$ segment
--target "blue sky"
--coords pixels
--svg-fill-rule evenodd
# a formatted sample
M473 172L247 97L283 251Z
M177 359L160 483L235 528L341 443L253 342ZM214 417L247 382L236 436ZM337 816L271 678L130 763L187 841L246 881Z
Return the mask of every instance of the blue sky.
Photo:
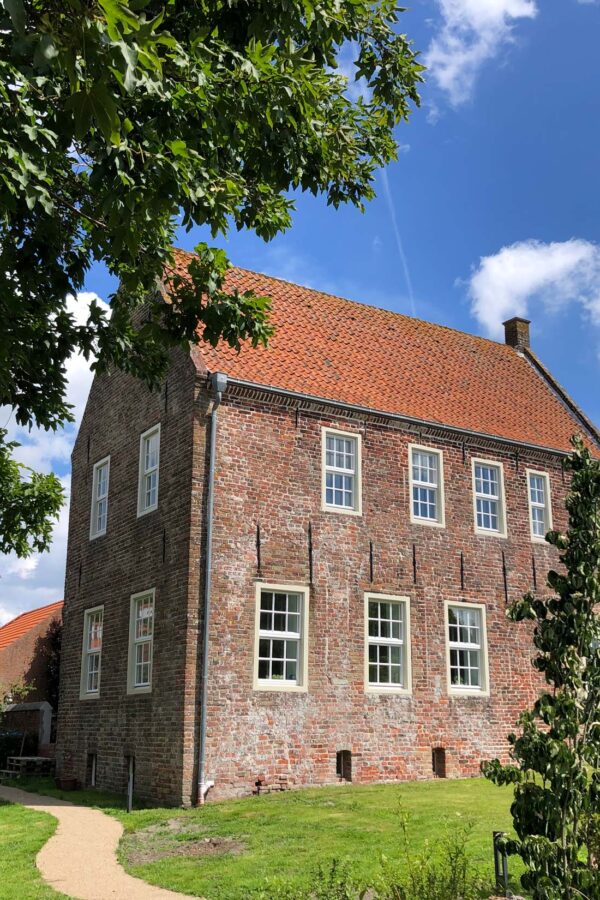
M597 46L600 23L600 3L563 0L417 0L400 21L430 67L421 108L396 133L401 146L399 160L377 179L378 196L363 214L349 208L335 211L313 197L299 197L292 230L268 244L244 232L219 241L235 264L485 336L501 339L500 321L516 313L532 319L532 347L595 423L600 423L600 188L600 57ZM0 561L0 624L24 610L62 597L67 515L61 515L52 552L24 563L10 558ZM54 468L69 488L69 456L74 428L54 438L20 435L23 459L46 469ZM80 415L90 379L81 359L70 365L71 399ZM91 271L85 290L106 299L113 287L99 266ZM179 245L191 249L200 240L211 240L201 229L180 236Z

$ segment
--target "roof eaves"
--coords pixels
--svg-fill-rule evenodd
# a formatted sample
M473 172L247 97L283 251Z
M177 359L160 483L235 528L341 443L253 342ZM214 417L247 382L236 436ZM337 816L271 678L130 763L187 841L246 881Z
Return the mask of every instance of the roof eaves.
M497 435L467 429L439 422L373 408L350 404L343 401L293 391L269 385L242 380L228 375L228 383L244 388L316 404L405 423L439 430L468 437L481 439L499 444L504 444L514 448L522 448L563 457L569 456L569 451L544 445L533 444ZM212 374L208 371L207 378Z

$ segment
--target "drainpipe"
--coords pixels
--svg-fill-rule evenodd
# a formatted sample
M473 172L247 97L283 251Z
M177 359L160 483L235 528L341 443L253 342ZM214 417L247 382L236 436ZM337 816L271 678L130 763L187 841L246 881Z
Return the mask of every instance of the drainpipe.
M216 452L217 420L217 412L227 385L227 375L218 372L211 374L210 380L214 398L210 421L209 467L207 493L206 532L205 574L204 587L202 675L201 702L201 713L198 770L198 805L204 805L208 790L214 785L214 781L207 781L205 769L207 714L209 643L209 635L211 600L212 551L214 480Z

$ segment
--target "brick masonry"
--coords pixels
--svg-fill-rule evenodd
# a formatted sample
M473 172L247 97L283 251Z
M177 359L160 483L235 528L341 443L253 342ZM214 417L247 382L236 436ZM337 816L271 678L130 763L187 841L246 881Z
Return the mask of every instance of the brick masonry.
M6 689L22 681L27 685L29 692L26 699L30 702L48 700L48 687L47 656L50 649L49 630L54 622L60 622L61 613L53 611L6 647L0 649L0 688Z
M351 750L353 781L361 783L432 777L432 747L445 747L447 776L477 775L481 759L507 754L506 735L536 692L529 627L507 622L502 556L504 552L509 600L532 588L534 558L539 590L556 559L551 548L530 541L526 467L549 472L555 528L565 527L564 484L558 456L425 428L419 431L383 418L353 416L313 405L298 411L283 400L231 387L220 406L215 491L213 594L209 656L207 775L216 782L209 799L249 794L257 781L295 786L336 782L336 752ZM210 406L205 377L183 354L176 356L165 388L153 395L126 375L96 377L74 452L58 741L58 770L85 781L88 753L97 753L97 785L103 788L124 791L127 755L136 755L136 795L159 802L189 804L195 800L204 533L207 416ZM253 691L256 582L309 585L308 688L306 692ZM364 594L369 591L408 597L411 611L412 696L364 693ZM486 604L490 683L490 697L449 697L447 689L444 600ZM353 516L321 511L321 427L330 426L362 434L363 515ZM408 443L437 447L444 452L446 527L442 529L409 523ZM126 675L130 594L156 587L153 691L145 696L128 696ZM508 538L475 535L470 463L473 455L504 463ZM100 698L79 700L83 619L85 610L101 603L105 606ZM137 519L139 434L161 421L159 510ZM108 531L105 537L88 540L93 463L111 453ZM312 530L313 578L310 583L308 537ZM261 535L261 570L257 571L257 524ZM464 585L461 589L461 551L464 559Z
M532 588L534 557L539 588L544 586L544 574L556 561L552 548L530 541L526 466L542 469L550 475L555 527L565 527L564 487L559 460L549 455L533 455L505 447L461 442L423 431L417 434L364 419L333 417L248 401L233 397L221 407L215 502L215 558L209 687L209 771L216 782L213 797L245 793L256 775L271 779L286 772L301 784L335 782L337 750L351 750L353 781L362 782L432 777L432 747L445 747L447 775L477 775L481 759L507 754L506 734L514 727L519 711L530 703L536 692L529 627L507 622L502 552L505 560L509 600ZM308 526L310 521L313 541L313 583L310 589L308 691L303 693L253 691L255 627L256 525L260 523L262 580L277 584L309 584ZM364 693L364 594L369 591L410 598L413 696ZM449 697L447 689L444 600L486 603L489 654L490 697ZM321 511L321 427L330 426L362 435L363 513L361 517ZM408 444L416 441L444 450L446 521L445 529L409 523ZM503 463L508 525L508 539L474 534L470 459L474 455ZM461 587L460 551L464 556L464 591ZM373 581L370 558L370 543L373 547Z

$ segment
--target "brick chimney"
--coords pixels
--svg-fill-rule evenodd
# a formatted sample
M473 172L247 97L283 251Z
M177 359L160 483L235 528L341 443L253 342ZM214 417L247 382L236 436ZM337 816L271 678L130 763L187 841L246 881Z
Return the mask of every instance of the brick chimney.
M513 348L518 349L529 348L530 344L530 330L529 332L530 320L519 317L513 317L503 323L505 330L505 343Z

